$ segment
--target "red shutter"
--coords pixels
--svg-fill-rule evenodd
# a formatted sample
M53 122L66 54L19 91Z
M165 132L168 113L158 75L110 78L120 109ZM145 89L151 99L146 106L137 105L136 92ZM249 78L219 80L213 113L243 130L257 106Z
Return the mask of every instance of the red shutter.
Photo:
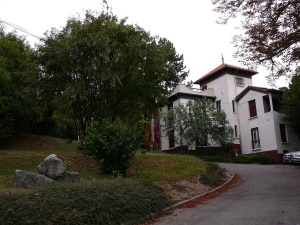
M252 100L248 102L249 104L250 119L252 117L253 117L257 116L256 105L255 100Z

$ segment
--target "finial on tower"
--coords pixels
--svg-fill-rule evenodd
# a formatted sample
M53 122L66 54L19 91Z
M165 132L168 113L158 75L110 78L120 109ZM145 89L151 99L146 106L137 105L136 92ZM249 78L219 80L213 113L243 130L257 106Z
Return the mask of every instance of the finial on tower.
M223 53L221 53L221 56L222 64L224 64L224 60Z

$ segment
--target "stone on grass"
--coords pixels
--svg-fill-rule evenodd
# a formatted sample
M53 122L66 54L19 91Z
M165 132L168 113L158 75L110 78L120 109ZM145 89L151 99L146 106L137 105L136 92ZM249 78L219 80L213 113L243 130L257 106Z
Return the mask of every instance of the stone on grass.
M67 165L59 158L54 154L52 154L47 157L38 165L38 169L40 172L42 174L48 177L53 179L55 178L62 173L67 169Z
M70 173L66 173L65 176L64 181L74 183L76 183L80 181L80 174L77 172L68 172Z
M36 173L22 170L16 170L14 179L13 183L14 187L29 188L36 188L49 185L54 183L56 182L52 179L45 176L41 174Z

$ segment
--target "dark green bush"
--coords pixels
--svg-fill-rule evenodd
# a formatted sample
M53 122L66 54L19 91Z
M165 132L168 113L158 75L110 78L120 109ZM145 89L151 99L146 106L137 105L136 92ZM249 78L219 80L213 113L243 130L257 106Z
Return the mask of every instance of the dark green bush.
M212 148L197 148L195 152L195 155L199 158L204 161L213 162L225 162L229 163L232 162L232 158L229 153L223 151L218 149Z
M142 135L142 129L139 129L139 126L129 125L122 123L119 119L112 123L108 120L103 120L101 124L93 120L93 125L88 129L86 137L82 139L80 148L85 155L91 156L96 159L100 167L100 172L105 175L122 176L126 176L131 160L134 158L137 148L138 150L143 140Z
M6 124L2 121L0 119L0 144L6 143L12 135L13 133L12 125L8 124Z
M239 155L238 157L234 158L234 162L236 163L249 164L257 163L262 164L275 164L277 163L275 159L271 156L259 154L254 154L256 155Z
M271 156L267 155L255 154L257 155L253 155L253 159L254 163L265 164L275 164L277 163L275 159Z
M200 174L200 180L203 184L207 184L213 186L219 185L221 182L225 172L225 169L220 167L218 164L212 162L208 162L206 166L206 171Z
M218 175L209 173L203 173L200 175L200 179L201 183L213 186L215 186L219 184L220 184L221 180L221 179Z
M251 155L239 155L239 156L233 159L234 163L249 164L254 163L253 160L253 156Z
M105 180L100 183L71 185L60 183L48 188L35 190L27 192L22 192L18 194L8 194L0 193L0 225L16 225L14 224L33 225L58 224L63 225L79 225L84 224L95 225L103 224L107 225L114 224L136 224L141 221L146 220L149 215L153 213L159 213L171 204L161 190L154 186L141 184L128 179L118 179L116 180Z

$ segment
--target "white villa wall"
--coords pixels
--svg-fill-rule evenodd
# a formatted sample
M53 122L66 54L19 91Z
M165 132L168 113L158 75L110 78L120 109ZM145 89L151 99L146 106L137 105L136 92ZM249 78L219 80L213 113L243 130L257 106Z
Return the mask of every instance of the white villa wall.
M274 116L274 121L275 131L277 143L277 149L279 154L283 154L284 153L283 151L285 150L289 152L296 151L300 151L300 144L299 140L297 136L292 130L293 129L289 128L287 124L282 120L283 116L283 115L279 113L274 111L275 112L272 112ZM286 125L287 135L287 143L285 143L281 142L281 140L280 129L279 124L284 124Z
M209 88L205 90L201 90L196 88L192 88L183 84L180 84L176 86L176 87L173 91L170 96L173 96L182 93L186 94L190 94L191 96L208 97L215 97L213 89ZM166 150L170 149L169 146L169 139L166 135L165 126L164 122L161 119L161 137L160 146L161 150ZM181 104L185 105L187 102L191 100L191 99L177 97L179 98L174 101L173 102L173 107L177 106ZM179 145L181 144L176 142L177 138L179 135L175 131L174 136L175 134L175 147L181 146ZM168 111L168 106L165 106L161 108L161 113L167 113ZM187 141L183 139L182 142L183 145L187 145Z
M263 98L266 94L251 90L238 102L239 115L241 131L241 136L242 154L248 154L269 151L274 150L278 150L279 155L283 153L283 150L293 151L297 149L300 145L298 140L294 133L288 127L287 131L288 139L288 143L281 143L280 129L279 124L286 124L281 120L282 116L279 112L272 111L265 113L263 103ZM251 128L256 128L254 127L258 127L261 148L257 149L252 149ZM253 118L250 118L248 101L252 100L255 99L257 113L257 117Z
M212 88L214 89L216 98L216 101L221 100L221 109L226 113L229 124L233 129L237 126L237 136L234 140L234 144L240 144L240 135L241 131L239 126L238 109L237 105L235 103L235 112L233 112L233 110L232 101L235 100L235 97L248 86L252 86L252 79L250 78L244 78L243 76L244 81L244 85L240 86L236 85L236 77L240 77L238 76L234 76L230 74L226 74L217 79L212 81L207 84L207 87Z
M161 126L160 127L160 148L161 150L165 150L169 148L169 142L167 136L166 138L165 124L163 120L161 118L160 122ZM161 110L160 115L165 114L163 113L167 113L168 109L168 107L166 106L162 107Z
M241 133L241 137L242 153L244 154L248 154L277 149L277 147L274 124L273 118L271 113L264 113L263 100L262 98L265 94L257 92L251 90L243 98L242 97L238 103L239 116ZM261 149L252 149L252 144L251 129L258 126ZM257 113L257 117L253 118L250 118L249 107L248 101L255 99Z

